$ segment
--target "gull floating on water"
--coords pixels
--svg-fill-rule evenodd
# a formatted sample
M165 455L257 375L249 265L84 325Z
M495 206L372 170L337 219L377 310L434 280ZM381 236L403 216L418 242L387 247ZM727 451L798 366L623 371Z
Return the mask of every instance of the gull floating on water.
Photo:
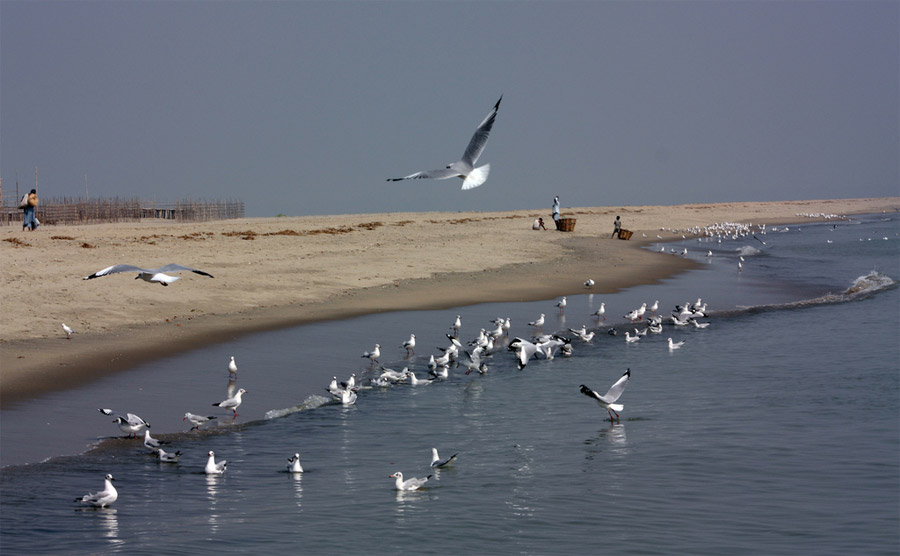
M234 418L237 416L236 409L241 405L242 401L242 395L248 392L242 388L237 391L237 393L232 397L217 403L213 403L212 406L216 406L225 409L232 409Z
M110 409L99 408L99 410L102 414L115 417L114 421L124 433L136 438L136 433L145 428L150 428L150 425L143 419L135 414L129 413L124 416Z
M417 478L411 478L407 480L403 480L403 474L399 471L398 471L388 477L395 478L395 485L397 490L406 491L410 491L417 490L427 482L433 475L430 475L423 479Z
M668 349L671 351L672 350L678 349L684 345L684 341L676 342L678 343L673 342L672 338L670 336L667 341L668 345Z
M205 474L222 474L226 471L227 460L221 460L218 462L215 461L215 454L211 449L208 453L208 460L205 467Z
M184 414L183 421L188 420L192 425L191 430L197 429L198 431L200 426L208 422L209 421L218 418L214 416L208 416L196 415L188 412Z
M291 463L287 466L288 471L292 473L302 473L303 469L300 463L300 458L299 453L295 453L292 457L287 460Z
M110 505L117 500L118 494L111 481L115 480L111 474L105 474L104 490L96 493L89 493L79 498L76 498L75 501L82 502L97 507L105 507Z
M62 327L65 332L67 336L67 340L71 338L72 334L74 334L76 331L64 323L62 323Z
M181 455L181 451L177 451L173 453L166 452L161 448L157 449L158 458L159 462L164 463L177 463Z
M135 279L141 279L148 282L154 282L165 286L179 279L179 277L171 276L164 273L187 271L212 278L214 277L206 272L177 264L172 263L159 268L152 269L148 269L126 264L118 264L109 267L83 278L85 280L96 278L116 273L127 272L139 272Z
M502 95L486 118L479 124L464 153L461 160L447 165L446 168L419 172L400 178L390 178L386 181L397 181L409 179L446 179L456 177L463 178L462 190L467 190L480 186L487 180L490 169L489 164L476 168L474 166L484 149L489 135L497 115Z
M628 331L626 331L625 334L625 338L627 343L634 343L640 340L642 338L639 336L630 336Z
M439 457L438 452L436 448L432 448L432 460L430 466L433 468L442 468L451 465L455 460L458 454L454 454L448 458L443 460Z
M613 413L615 413L616 421L620 418L618 412L623 410L623 405L614 403L621 395L630 377L630 367L610 388L605 395L602 396L597 392L584 385L580 385L580 390L584 395L594 398L601 407L607 408L611 423L613 420Z

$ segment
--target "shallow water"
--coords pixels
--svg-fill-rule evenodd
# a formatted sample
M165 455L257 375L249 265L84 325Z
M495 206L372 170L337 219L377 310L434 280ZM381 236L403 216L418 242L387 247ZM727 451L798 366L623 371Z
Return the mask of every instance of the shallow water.
M853 296L841 295L861 276L899 278L900 222L878 214L854 223L807 224L748 240L715 244L681 242L704 263L707 248L715 251L705 269L614 295L575 296L561 316L552 302L480 305L452 311L397 312L260 334L141 367L68 392L54 394L2 411L0 545L5 553L175 553L301 550L306 553L478 553L525 554L572 553L663 554L895 554L900 548L900 371L900 290L891 284ZM426 357L449 343L444 336L457 312L463 316L463 339L470 339L496 316L512 316L512 335L530 336L533 331L523 324L546 312L545 332L588 324L600 332L589 345L576 340L574 357L535 361L519 372L509 351L496 352L484 376L453 370L447 382L361 391L356 406L320 405L332 375L367 377L372 371L360 354L381 342L385 366L411 366L424 379ZM662 311L700 296L716 311L707 330L666 328L663 334L626 346L621 314L659 298ZM112 439L81 455L87 444L120 433L98 407L134 412L151 422L153 433L184 453L178 465L160 465L134 440ZM577 389L583 383L603 393L627 368L632 369L619 424ZM390 473L426 477L431 447L459 456L454 466L436 473L420 492L396 493ZM120 497L110 510L80 509L73 498L101 487L104 473L114 474ZM236 420L210 403L225 398L228 355L238 360L237 386L248 390ZM204 432L189 432L180 420L185 411L218 416L217 425ZM208 449L230 462L225 476L209 478L202 473ZM291 454L299 452L306 472L296 478L284 470ZM408 362L399 346L414 331L418 355ZM587 316L605 301L609 320L600 324ZM668 336L686 345L671 353L664 345ZM746 253L744 272L736 272L737 254ZM612 324L621 330L616 338L605 333Z

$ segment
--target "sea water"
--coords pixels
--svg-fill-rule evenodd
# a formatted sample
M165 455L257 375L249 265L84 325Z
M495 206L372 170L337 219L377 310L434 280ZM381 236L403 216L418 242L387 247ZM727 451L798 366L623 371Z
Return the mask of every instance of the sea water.
M696 259L703 267L662 282L617 293L570 296L563 312L552 301L475 305L448 311L398 311L259 334L153 362L72 390L46 395L1 411L0 550L5 554L172 553L437 554L896 554L900 548L900 293L900 220L893 214L771 228L766 233L723 242L688 240L662 246ZM352 407L333 403L325 388L333 377L365 381L381 371L361 354L381 343L383 365L427 377L427 356L440 354L457 313L462 316L464 344L497 317L512 317L512 337L587 327L597 332L590 344L574 338L572 357L530 361L522 371L502 346L489 360L485 375L452 368L449 379L426 385L363 389ZM626 345L623 332L647 327L621 317L636 307L659 299L661 315L700 296L709 306L708 329L665 325L663 333ZM184 454L178 464L159 464L139 440L127 440L98 408L137 413L151 423L153 434ZM628 369L632 370L618 421L578 390L582 383L602 393ZM114 474L120 498L110 509L81 508L73 499L102 487L105 473ZM241 386L247 390L237 416L211 405ZM417 492L396 492L390 473L431 479ZM209 477L202 473L209 449L229 462L225 475ZM204 431L191 431L182 418L185 411L218 417ZM430 469L432 446L443 456L459 453L453 467ZM287 459L300 452L304 474L287 473ZM417 352L407 358L400 346L414 332ZM526 326L542 312L548 317L542 331ZM226 364L234 354L240 370L230 382ZM668 336L685 344L672 352L665 346ZM605 302L606 321L589 316Z

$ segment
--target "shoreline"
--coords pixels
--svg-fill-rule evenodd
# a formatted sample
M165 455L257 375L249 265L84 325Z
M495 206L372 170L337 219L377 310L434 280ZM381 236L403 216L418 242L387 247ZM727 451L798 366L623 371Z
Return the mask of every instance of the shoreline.
M724 221L781 224L815 221L797 214L819 213L847 215L900 210L900 198L754 203L726 203L669 207L604 207L563 209L563 215L577 218L575 232L532 232L530 222L546 211L512 211L500 213L405 213L231 220L199 223L146 222L84 226L46 226L29 235L13 229L0 231L3 239L18 237L27 247L2 246L7 257L23 256L25 265L52 263L59 273L27 274L15 263L0 271L3 290L2 340L0 344L0 406L5 408L47 392L70 388L154 359L257 332L388 311L438 309L491 302L532 301L588 292L582 282L589 277L597 281L592 293L608 293L638 285L649 284L698 266L689 260L643 249L649 243L682 238L677 230ZM162 264L177 262L212 272L216 282L190 274L166 289L122 275L82 282L79 278L113 263ZM631 241L609 239L613 214L622 214L626 227L636 232ZM15 299L17 280L36 291L34 300ZM16 326L16 316L31 311L40 316L31 326ZM67 321L79 331L67 341L59 323Z

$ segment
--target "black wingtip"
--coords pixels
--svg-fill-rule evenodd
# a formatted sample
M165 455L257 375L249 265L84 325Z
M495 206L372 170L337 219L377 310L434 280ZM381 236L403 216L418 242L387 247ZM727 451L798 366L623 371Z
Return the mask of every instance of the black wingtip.
M625 371L624 375L627 376L631 377L630 376L631 373L630 368L627 368L626 373Z
M495 105L494 110L498 110L498 109L503 97L502 93L501 96Z

